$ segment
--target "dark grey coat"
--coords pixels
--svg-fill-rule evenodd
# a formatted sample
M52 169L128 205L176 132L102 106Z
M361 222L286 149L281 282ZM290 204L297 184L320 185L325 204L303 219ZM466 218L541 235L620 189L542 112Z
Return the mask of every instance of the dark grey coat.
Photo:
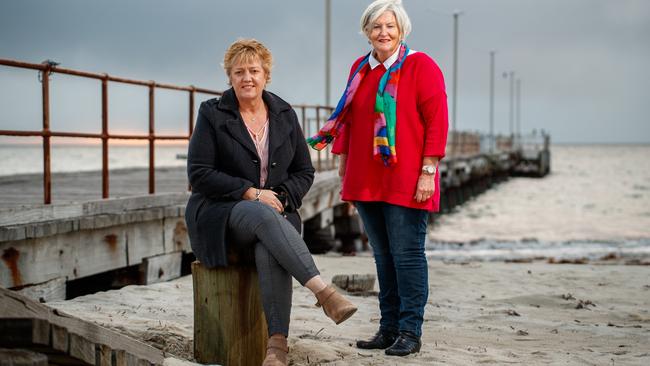
M201 103L196 125L189 144L187 170L192 193L186 208L185 216L192 249L198 260L208 267L224 266L228 265L227 252L227 222L231 210L248 188L260 186L260 159L250 136L246 129L238 109L238 101L232 88L225 92L220 99L215 98ZM263 100L268 108L269 124L269 166L265 189L282 189L288 194L288 203L285 211L288 219L296 229L300 231L301 223L297 210L313 182L314 172L307 146L295 112L288 103L272 93L263 91Z

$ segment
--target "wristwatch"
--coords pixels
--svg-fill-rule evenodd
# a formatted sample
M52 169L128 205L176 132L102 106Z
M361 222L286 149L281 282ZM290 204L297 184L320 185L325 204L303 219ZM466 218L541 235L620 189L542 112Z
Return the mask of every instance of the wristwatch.
M434 165L425 165L423 166L422 167L422 173L424 174L431 175L435 175L436 171L436 166Z

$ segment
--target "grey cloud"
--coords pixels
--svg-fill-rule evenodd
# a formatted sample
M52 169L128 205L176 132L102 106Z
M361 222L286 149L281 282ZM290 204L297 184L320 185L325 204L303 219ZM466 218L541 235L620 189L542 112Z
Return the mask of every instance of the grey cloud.
M649 114L650 52L650 2L642 0L544 0L438 0L403 0L415 26L408 44L434 57L447 76L447 85L451 89L452 18L449 14L456 8L464 9L460 25L458 124L462 128L486 131L488 113L489 49L497 49L497 130L507 132L508 82L498 75L512 69L523 79L522 117L524 126L552 130L554 141L601 142L650 142ZM276 62L271 89L293 103L324 103L323 1L211 1L205 0L183 1L71 1L24 0L0 2L0 57L35 62L50 58L61 62L62 66L140 79L224 89L226 79L219 65L225 49L237 37L256 37L273 51ZM341 94L352 60L369 50L366 41L358 32L358 18L369 1L333 0L332 103ZM35 75L0 67L0 129L39 128L39 90ZM86 128L82 121L96 120L97 107L80 107L73 102L75 90L94 95L93 87L75 89L71 84L59 90L72 90L58 113L57 123L69 130ZM122 106L131 100L128 92L121 96L117 90L112 99L115 128L128 125L126 121L141 118L140 106ZM166 99L170 107L159 111L161 128L171 130L183 114L172 107L173 99ZM55 76L54 86L66 83L62 76ZM93 97L85 95L84 103L92 103Z

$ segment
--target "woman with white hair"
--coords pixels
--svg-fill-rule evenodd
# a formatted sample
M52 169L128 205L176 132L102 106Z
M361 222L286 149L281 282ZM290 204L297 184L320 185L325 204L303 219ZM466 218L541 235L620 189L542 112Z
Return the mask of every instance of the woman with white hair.
M411 50L404 41L411 30L411 22L400 0L377 0L370 4L361 17L361 30L373 48L368 54L357 59L352 65L346 88L332 116L318 134L308 139L309 145L320 150L334 140L332 152L340 155L339 174L342 180L342 200L354 202L363 221L373 249L380 289L379 302L381 317L379 330L371 339L357 342L357 347L364 349L384 349L387 355L403 356L420 351L424 309L428 296L428 268L424 248L429 212L438 210L440 201L438 163L445 154L448 122L445 86L441 70L427 54Z

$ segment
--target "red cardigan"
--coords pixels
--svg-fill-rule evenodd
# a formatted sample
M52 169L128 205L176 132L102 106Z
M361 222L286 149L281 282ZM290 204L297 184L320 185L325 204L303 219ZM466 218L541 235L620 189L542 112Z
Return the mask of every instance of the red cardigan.
M380 78L386 70L382 64L368 71L357 91L346 114L346 123L341 135L335 141L331 150L335 154L347 154L347 164L342 190L342 199L346 201L380 201L402 206L433 211L439 211L440 192L438 172L435 177L435 193L428 201L417 203L414 198L424 156L444 157L448 125L447 100L442 72L433 60L421 51L408 55L402 66L398 90L396 137L397 164L387 168L380 162L373 159L374 109L376 94ZM358 58L352 66L351 73L355 70L362 58Z

